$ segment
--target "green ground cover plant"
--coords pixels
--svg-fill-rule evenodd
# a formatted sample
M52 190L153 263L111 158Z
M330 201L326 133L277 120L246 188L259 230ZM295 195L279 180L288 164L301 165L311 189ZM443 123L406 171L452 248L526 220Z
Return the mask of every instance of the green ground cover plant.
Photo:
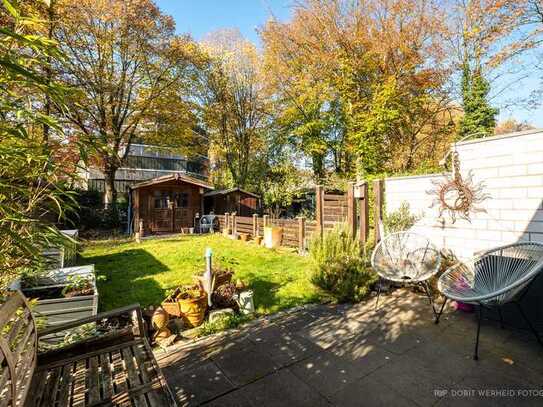
M100 307L103 311L137 302L142 306L158 305L170 291L180 285L193 283L193 275L200 273L204 270L204 254L206 247L212 248L214 256L214 264L223 268L229 268L235 271L234 279L242 279L254 292L255 310L261 315L302 304L319 301L322 297L321 291L310 283L311 262L309 258L301 256L288 249L271 250L248 243L227 239L219 235L187 235L166 238L145 240L141 243L117 241L87 242L82 254L82 262L86 264L95 264L97 275L106 277L104 281L98 281L98 286Z

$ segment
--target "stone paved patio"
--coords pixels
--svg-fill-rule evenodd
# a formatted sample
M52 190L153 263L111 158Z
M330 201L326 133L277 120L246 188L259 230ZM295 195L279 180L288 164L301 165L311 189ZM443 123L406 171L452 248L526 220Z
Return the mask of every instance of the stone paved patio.
M482 325L479 362L472 360L476 320L474 315L447 310L438 326L433 323L431 310L425 299L405 290L397 290L380 301L379 309L374 311L374 301L345 306L314 306L283 314L272 319L262 319L240 330L184 345L157 356L164 373L181 405L232 406L477 406L543 406L543 350L527 331L502 329L494 321L485 321ZM487 395L478 394L487 389Z

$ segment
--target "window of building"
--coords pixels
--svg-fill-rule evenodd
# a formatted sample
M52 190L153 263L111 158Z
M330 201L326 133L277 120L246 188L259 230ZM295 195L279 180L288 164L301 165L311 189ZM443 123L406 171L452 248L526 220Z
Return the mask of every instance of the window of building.
M189 194L186 192L181 192L176 195L176 206L180 208L185 208L189 206Z
M167 209L169 206L169 196L167 192L155 191L154 194L154 208L157 209Z

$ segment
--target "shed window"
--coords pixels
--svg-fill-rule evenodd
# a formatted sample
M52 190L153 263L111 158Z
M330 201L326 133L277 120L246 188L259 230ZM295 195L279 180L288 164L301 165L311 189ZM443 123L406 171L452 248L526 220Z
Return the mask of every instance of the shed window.
M154 208L157 209L167 209L169 206L169 198L168 193L164 192L155 191L154 196Z
M176 195L176 206L180 208L185 208L189 206L188 202L189 196L190 195L186 192L181 192Z

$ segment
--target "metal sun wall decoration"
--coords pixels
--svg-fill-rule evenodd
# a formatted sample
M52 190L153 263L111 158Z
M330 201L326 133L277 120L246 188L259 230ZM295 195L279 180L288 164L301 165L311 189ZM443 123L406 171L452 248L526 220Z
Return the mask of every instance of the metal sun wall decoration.
M490 196L484 192L484 182L474 183L473 176L471 170L464 179L460 172L460 162L458 154L455 150L452 156L452 175L447 175L444 180L436 180L432 181L434 188L427 192L436 196L430 207L438 206L439 210L439 216L443 217L443 213L447 214L453 224L456 222L457 218L464 219L471 223L471 215L477 213L486 212L486 210L477 206Z

